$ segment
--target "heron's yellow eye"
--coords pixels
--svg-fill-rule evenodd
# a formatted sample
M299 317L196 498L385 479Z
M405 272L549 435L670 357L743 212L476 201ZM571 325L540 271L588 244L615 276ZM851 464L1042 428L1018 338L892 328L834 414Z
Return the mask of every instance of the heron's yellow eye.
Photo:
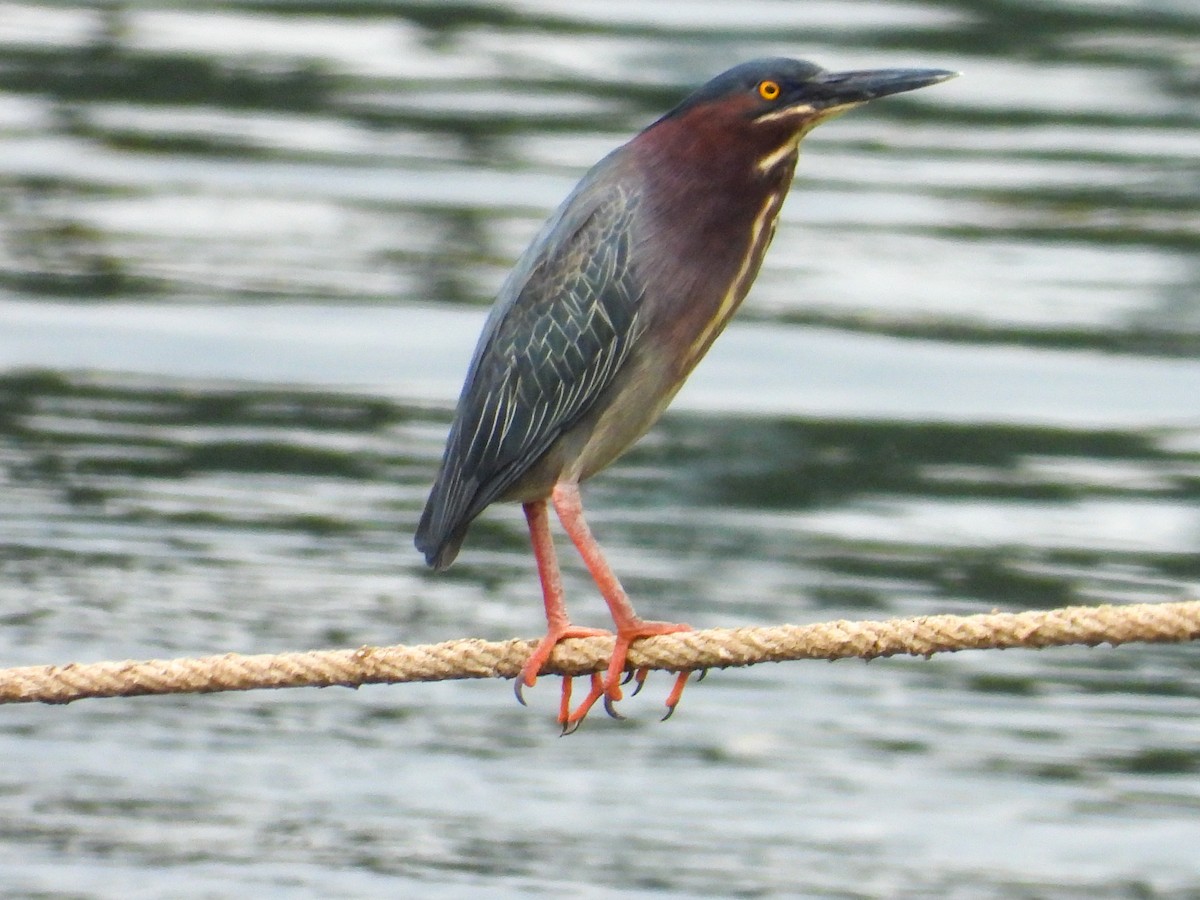
M758 84L758 92L761 98L765 100L772 101L779 97L781 90L777 82L770 80L764 80Z

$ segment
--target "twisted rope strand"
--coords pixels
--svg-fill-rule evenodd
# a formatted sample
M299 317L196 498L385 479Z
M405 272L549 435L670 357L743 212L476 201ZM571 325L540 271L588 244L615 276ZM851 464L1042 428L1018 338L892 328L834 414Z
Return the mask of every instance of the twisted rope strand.
M1066 607L1052 610L958 616L937 615L882 621L835 621L815 624L704 630L651 637L636 642L627 658L631 667L676 671L739 666L804 659L872 658L904 654L923 657L969 649L1044 648L1053 646L1192 641L1200 639L1200 600L1165 603ZM515 678L535 643L519 639L497 642L463 639L436 644L252 655L228 654L197 658L20 667L0 670L0 704L37 702L60 705L84 698L235 691L270 688L346 686L471 678ZM603 670L614 645L611 636L566 640L557 646L544 673L574 676Z

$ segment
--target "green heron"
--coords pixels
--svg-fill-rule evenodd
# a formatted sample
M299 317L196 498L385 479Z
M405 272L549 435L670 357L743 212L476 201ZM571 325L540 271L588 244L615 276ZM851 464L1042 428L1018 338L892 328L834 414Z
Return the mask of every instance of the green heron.
M687 625L641 619L584 520L579 484L613 462L652 426L741 303L757 274L796 167L800 140L817 124L866 101L939 83L957 74L939 69L895 69L833 73L807 62L775 57L744 63L712 79L591 169L547 222L506 279L484 327L468 371L439 471L414 540L431 566L441 571L454 561L471 523L493 501L523 502L543 594L548 629L516 679L516 693L533 684L559 640L610 633L571 624L565 609L563 587L549 525L548 499L603 595L615 625L615 648L603 677L593 674L589 695L572 711L570 679L564 679L558 717L565 733L575 728L599 698L614 716L630 643L642 637L690 630ZM682 672L666 700L669 717L689 676Z

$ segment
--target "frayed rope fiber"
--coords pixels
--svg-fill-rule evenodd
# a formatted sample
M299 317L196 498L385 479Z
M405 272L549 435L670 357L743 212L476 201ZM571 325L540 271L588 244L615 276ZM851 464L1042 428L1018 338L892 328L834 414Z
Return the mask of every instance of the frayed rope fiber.
M630 667L676 671L731 667L805 659L873 658L900 655L923 656L970 649L1043 648L1055 646L1194 641L1200 638L1200 599L1166 603L1066 607L1052 610L963 616L937 615L882 621L835 621L815 624L701 630L646 638L636 642L627 657ZM86 698L234 691L273 688L347 686L475 678L515 678L535 643L518 639L496 642L462 638L438 644L250 655L235 654L166 660L120 661L0 669L0 704L31 703L63 704ZM614 645L611 636L565 640L557 646L543 674L576 676L604 670Z

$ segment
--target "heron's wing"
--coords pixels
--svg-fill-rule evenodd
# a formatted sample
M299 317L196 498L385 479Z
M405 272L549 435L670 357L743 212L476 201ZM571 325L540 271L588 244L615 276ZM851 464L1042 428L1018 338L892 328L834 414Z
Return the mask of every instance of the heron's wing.
M632 267L631 226L636 210L634 200L617 186L600 192L588 190L586 181L568 200L518 265L503 289L477 347L448 440L442 466L418 528L416 542L431 565L442 569L451 562L470 522L538 461L557 437L584 415L614 378L637 335L642 286Z

